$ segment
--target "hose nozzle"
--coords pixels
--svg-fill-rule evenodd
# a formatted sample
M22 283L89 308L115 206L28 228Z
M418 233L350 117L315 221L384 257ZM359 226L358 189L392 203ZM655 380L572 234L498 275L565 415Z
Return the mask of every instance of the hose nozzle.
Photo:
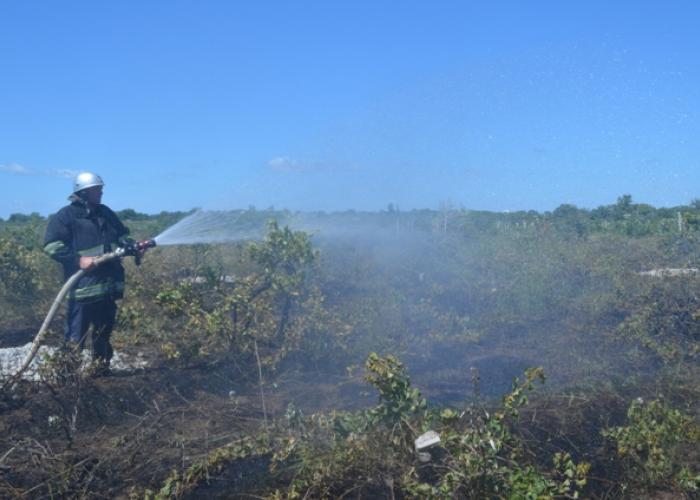
M139 241L135 243L135 245L136 249L140 251L155 247L156 245L156 240L154 239L148 239L140 241Z
M134 257L136 265L140 265L142 255L147 249L152 248L156 246L156 241L153 239L146 239L148 240L136 241L129 241L126 246L123 247L124 250L123 255L129 255Z

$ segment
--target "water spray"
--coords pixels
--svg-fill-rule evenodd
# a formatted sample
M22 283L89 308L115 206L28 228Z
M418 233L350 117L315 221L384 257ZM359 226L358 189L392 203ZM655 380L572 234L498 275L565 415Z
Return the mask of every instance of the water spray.
M98 257L94 260L92 269L112 260L129 256L134 257L136 265L140 265L142 257L145 251L158 245L167 245L220 242L229 242L259 236L260 232L258 228L251 227L231 229L245 212L241 212L233 221L228 220L218 212L205 212L201 210L197 210L164 231L154 238L140 241L131 241L111 252ZM80 269L67 280L56 297L39 331L34 339L30 350L17 372L2 385L3 390L8 387L12 388L33 361L47 333L49 326L56 314L61 303L70 291L88 270Z
M233 212L205 211L197 209L153 238L141 241L133 241L95 259L94 266L99 266L108 261L129 256L134 257L136 265L140 264L143 253L148 249L157 246L206 243L228 243L246 240L254 240L263 237L264 227L259 212L242 210ZM281 217L286 225L314 234L323 234L329 237L357 239L363 235L369 234L376 238L394 237L396 233L392 230L387 233L387 228L380 225L356 224L352 218L335 220L311 214L287 214ZM4 388L15 383L32 362L63 299L87 271L81 269L68 279L60 290L32 344L31 350L16 374L1 387Z
M207 211L198 209L193 212L168 228L153 239L159 246L185 244L216 243L227 243L245 240L257 239L261 237L263 226L259 220L249 221L246 216L250 213L246 211L235 212Z

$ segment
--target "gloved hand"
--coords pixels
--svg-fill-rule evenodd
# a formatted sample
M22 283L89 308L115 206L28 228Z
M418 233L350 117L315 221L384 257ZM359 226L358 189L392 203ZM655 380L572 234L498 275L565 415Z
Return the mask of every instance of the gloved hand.
M79 260L79 265L80 269L85 270L89 270L95 267L95 263L96 257L93 257L81 256Z

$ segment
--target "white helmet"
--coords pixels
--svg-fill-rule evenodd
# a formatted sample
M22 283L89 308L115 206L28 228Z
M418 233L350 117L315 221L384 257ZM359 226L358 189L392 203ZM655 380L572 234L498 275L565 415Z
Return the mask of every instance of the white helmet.
M73 187L73 193L75 194L85 189L96 186L104 186L104 183L99 175L93 173L87 172L82 172L77 175L74 180Z

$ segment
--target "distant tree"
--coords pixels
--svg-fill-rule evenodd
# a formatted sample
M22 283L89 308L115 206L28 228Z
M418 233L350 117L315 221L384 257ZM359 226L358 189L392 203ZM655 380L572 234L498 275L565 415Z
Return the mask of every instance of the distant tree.
M617 198L617 206L621 208L629 208L632 204L632 196L629 194L625 194Z
M556 217L560 217L564 218L568 216L576 215L580 210L574 205L570 204L562 204L553 211L553 215Z
M590 223L590 219L588 213L585 209L580 209L571 204L562 204L553 211L552 215L558 227L566 232L572 232L579 236L585 235L588 229Z
M14 213L9 216L8 222L13 223L24 223L42 221L43 217L36 212L32 212L32 213L28 215L19 213Z
M128 208L130 209L126 209L116 212L120 219L125 220L147 220L150 216L147 214L138 212L133 209Z

